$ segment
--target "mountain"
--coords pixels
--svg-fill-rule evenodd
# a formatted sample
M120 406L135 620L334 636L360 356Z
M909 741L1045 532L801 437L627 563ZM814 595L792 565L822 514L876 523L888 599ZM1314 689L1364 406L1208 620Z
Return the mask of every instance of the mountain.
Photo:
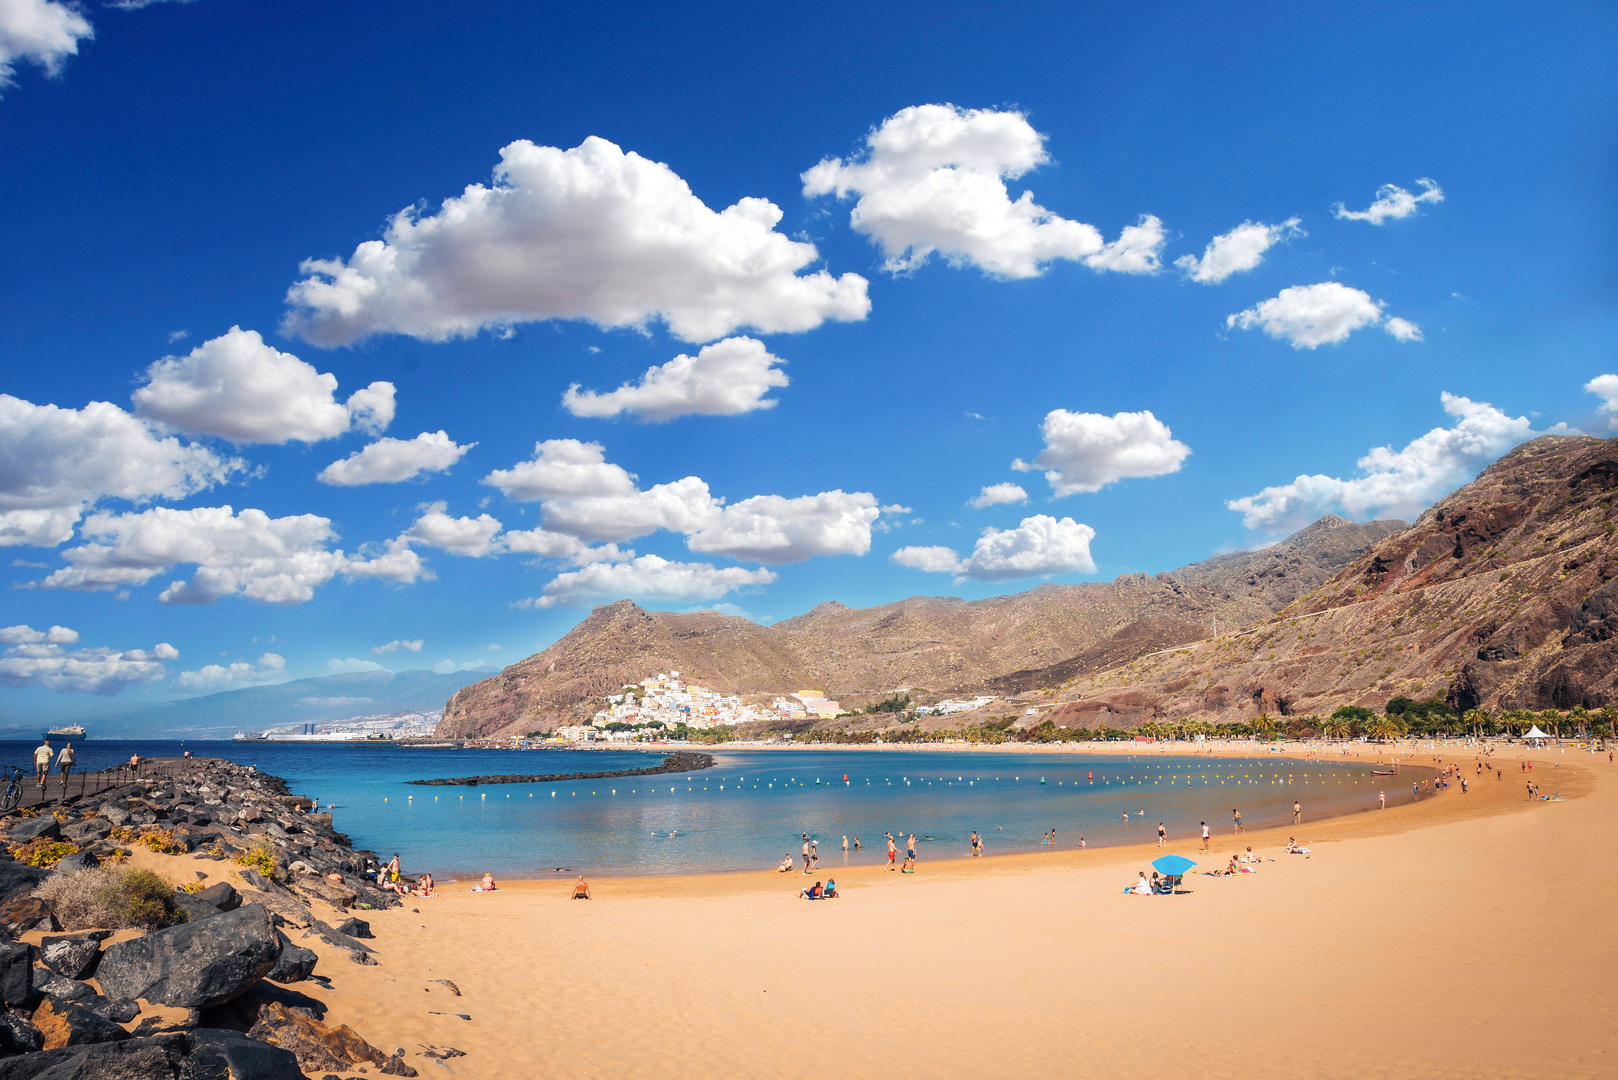
M1322 585L1250 629L1181 651L1140 658L1063 683L1064 696L1081 698L1063 712L1075 722L1098 710L1134 719L1250 720L1259 713L1327 715L1347 703L1380 710L1391 697L1442 698L1456 709L1591 708L1618 699L1618 545L1613 498L1618 494L1618 439L1546 435L1514 450L1420 516L1412 527L1381 540Z
M678 670L690 681L732 694L786 694L802 688L822 689L845 704L861 704L903 688L943 694L987 689L1008 673L1024 674L1079 659L1077 670L1097 670L1154 649L1198 640L1210 634L1216 617L1221 626L1245 625L1268 617L1400 528L1403 522L1356 524L1331 516L1266 550L1220 556L1164 575L1127 574L1107 583L1040 586L1028 592L973 601L950 597L916 597L864 610L832 602L768 627L714 612L646 612L627 600L600 607L553 646L457 693L446 706L439 734L457 736L546 730L588 716L602 696L659 671Z
M482 676L479 672L438 673L422 670L398 672L376 671L339 674L296 680L276 685L247 688L94 716L81 720L91 737L154 738L227 738L237 732L277 725L342 719L357 715L440 709L446 697ZM38 727L27 729L27 739L38 736Z

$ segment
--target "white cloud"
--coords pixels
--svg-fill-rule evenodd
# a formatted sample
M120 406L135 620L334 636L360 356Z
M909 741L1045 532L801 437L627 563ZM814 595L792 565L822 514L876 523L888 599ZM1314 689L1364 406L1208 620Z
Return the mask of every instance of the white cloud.
M92 26L76 5L48 0L0 0L0 89L13 85L16 65L22 61L32 62L54 77L67 57L77 54L79 41L93 37Z
M669 168L593 136L571 151L520 140L503 147L492 185L473 184L427 217L410 208L391 219L384 239L362 242L349 259L310 259L301 269L310 276L290 287L286 329L320 345L347 344L376 333L397 332L436 342L531 320L584 319L604 327L642 326L661 318L682 341L709 341L749 326L765 333L804 331L829 320L863 320L871 308L865 279L854 273L835 278L825 269L799 274L819 257L814 245L775 232L783 212L767 200L747 197L716 214Z
M545 501L541 512L545 528L585 540L619 542L663 530L691 534L706 530L718 524L721 501L712 496L706 483L695 475L671 482L622 494L558 498Z
M1043 139L1021 112L986 109L963 110L949 104L930 104L902 109L867 136L864 157L848 161L828 157L802 175L805 196L858 197L849 219L853 229L871 238L886 256L885 268L897 274L921 267L936 250L954 265L972 263L991 275L1022 279L1040 274L1044 263L1057 259L1080 260L1096 269L1138 273L1156 272L1162 223L1148 215L1108 245L1094 226L1064 218L1036 204L1029 190L1013 201L1005 184L1048 161Z
M566 438L537 442L533 459L516 465L508 470L494 470L482 482L499 488L507 497L521 501L532 501L573 496L599 496L629 494L636 490L635 477L619 466L605 462L603 445Z
M180 653L169 644L161 642L151 650L119 650L100 647L66 650L61 646L77 642L78 634L68 628L53 626L47 631L36 631L24 624L0 629L0 642L7 646L0 654L0 684L16 688L37 686L61 692L77 692L108 696L117 694L131 685L159 680L167 674L161 661L176 659Z
M1045 515L1035 515L1023 519L1017 528L1006 530L986 528L976 542L972 554L963 560L951 549L943 546L901 548L891 557L895 563L924 571L954 573L958 582L969 580L999 581L1073 573L1094 573L1096 569L1089 547L1096 530L1071 518L1058 519Z
M768 569L748 570L738 567L717 567L710 564L673 562L654 555L645 555L627 562L591 564L578 570L563 573L547 584L539 597L522 602L518 606L545 608L561 606L580 606L594 601L626 597L655 602L690 603L716 600L736 590L764 585L776 580L776 575Z
M412 479L425 472L445 472L462 458L476 443L457 445L442 429L435 433L424 432L410 440L383 438L364 447L347 458L331 463L316 476L321 483L337 486L354 486L377 483L395 483Z
M1227 233L1215 237L1207 246L1201 258L1187 254L1176 260L1174 265L1182 269L1191 280L1208 284L1217 284L1237 273L1249 271L1261 264L1265 253L1274 245L1291 237L1306 235L1300 227L1300 218L1294 217L1275 225L1247 221Z
M1378 226L1388 219L1401 219L1415 214L1420 203L1438 203L1444 200L1444 193L1434 180L1420 177L1416 183L1424 189L1418 196L1397 185L1387 184L1378 189L1376 200L1365 211L1349 211L1341 201L1334 206L1334 216L1340 219L1365 221Z
M460 671L493 672L500 669L484 661L466 662L458 662L447 658L430 666L429 670L439 674L448 674Z
M1400 341L1419 341L1422 337L1419 327L1403 318L1390 318L1383 324L1383 306L1364 292L1337 282L1326 282L1311 285L1283 288L1277 296L1227 318L1227 328L1249 329L1258 325L1273 338L1288 340L1296 350L1340 342L1362 327L1382 323L1386 331Z
M1388 446L1374 448L1356 463L1365 475L1347 480L1321 475L1301 475L1289 484L1267 487L1258 494L1228 501L1227 508L1244 513L1244 525L1271 533L1290 533L1326 513L1339 509L1351 518L1364 519L1371 515L1413 519L1419 512L1511 448L1537 435L1527 417L1513 418L1487 403L1479 403L1445 392L1441 398L1444 411L1459 420L1452 428L1435 428L1398 450Z
M424 507L424 514L402 535L404 539L463 556L478 557L489 554L495 549L491 541L502 528L501 522L486 513L475 518L450 516L445 512L447 503L437 502Z
M197 670L182 672L174 678L175 690L195 694L212 693L245 687L276 683L285 679L286 660L278 654L266 652L256 662L236 661L228 665L208 664Z
M341 403L333 397L339 382L333 374L319 372L304 360L266 344L257 332L233 327L226 334L200 344L184 357L170 356L152 363L146 373L148 382L133 393L136 414L183 431L217 435L238 443L282 444L294 440L309 443L341 435L353 428L375 435L391 423L395 410L395 387L390 382L373 382Z
M510 552L534 555L543 558L572 558L576 560L592 561L605 555L616 556L616 546L606 545L612 552L586 548L582 541L574 537L541 529L527 530L512 530L502 533L499 538L502 549Z
M1006 482L986 486L981 489L979 494L970 500L968 504L978 510L993 506L1020 503L1027 501L1028 494L1019 484Z
M382 577L409 584L424 574L416 553L392 544L384 555L373 559L328 548L335 535L329 519L311 514L271 518L261 510L245 509L238 515L228 506L180 510L162 507L129 514L97 513L85 520L81 533L94 541L64 550L63 558L70 564L36 583L37 587L97 591L141 585L178 564L194 564L197 569L190 581L173 581L157 598L164 603L206 603L237 593L265 602L295 604L309 601L315 589L340 574L355 578Z
M777 400L764 397L771 389L788 386L788 377L774 365L782 363L758 339L735 336L701 348L696 357L682 354L665 364L648 369L638 384L626 383L612 392L580 391L579 384L572 384L563 396L564 407L575 416L606 418L627 412L649 422L663 422L690 415L729 416L775 407Z
M181 498L209 488L243 467L242 460L221 458L209 449L155 433L151 426L108 402L92 402L79 410L40 405L0 393L0 546L16 545L53 546L69 540L81 515L98 500L111 497L139 502L155 498Z
M1583 386L1584 392L1600 396L1603 400L1597 411L1609 417L1608 429L1618 429L1618 375L1610 374L1603 374L1591 380Z
M381 664L374 661L350 657L350 658L334 658L327 661L328 674L339 674L375 671L390 671ZM367 701L371 699L335 698L320 699L314 698L300 699L300 703L326 704L337 703L344 704L357 701Z
M802 561L818 556L867 553L871 545L871 527L881 512L873 494L837 490L790 499L773 495L754 496L723 508L714 520L688 537L688 546L693 552L724 555L739 559L773 565Z
M382 655L403 650L415 653L421 652L424 646L424 639L406 640L396 639L386 644L372 648L373 655Z
M1030 463L1015 459L1011 467L1021 472L1045 470L1045 477L1057 496L1094 492L1121 479L1152 477L1176 472L1192 450L1172 437L1171 430L1149 411L1123 412L1110 416L1057 409L1047 414L1041 428L1046 448Z

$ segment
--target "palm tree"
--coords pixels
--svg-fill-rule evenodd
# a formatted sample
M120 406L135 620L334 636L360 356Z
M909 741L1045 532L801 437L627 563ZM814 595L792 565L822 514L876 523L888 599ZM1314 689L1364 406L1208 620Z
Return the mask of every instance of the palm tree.
M1484 728L1490 721L1489 713L1479 708L1473 708L1465 712L1461 719L1468 728L1477 736L1481 736Z
M1349 736L1353 727L1345 718L1331 717L1322 722L1321 726L1324 734L1329 738L1341 739Z
M1270 736L1275 730L1275 723L1267 713L1258 716L1250 723L1254 732L1261 737Z
M1587 734L1590 716L1582 704L1577 704L1569 710L1568 717L1569 721L1573 723L1576 735L1581 737Z
M1560 728L1563 721L1563 716L1559 710L1548 708L1539 713L1539 721L1548 728L1553 736L1560 737Z
M1609 703L1601 707L1599 712L1605 727L1604 733L1608 738L1618 734L1618 708Z

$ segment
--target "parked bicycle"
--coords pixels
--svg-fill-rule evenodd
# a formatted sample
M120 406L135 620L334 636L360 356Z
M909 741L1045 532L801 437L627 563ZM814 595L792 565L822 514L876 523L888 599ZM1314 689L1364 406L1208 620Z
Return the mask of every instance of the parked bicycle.
M24 770L14 766L8 765L3 766L6 773L6 779L3 790L0 790L0 813L15 809L21 801L23 792L22 785L22 779L28 775Z

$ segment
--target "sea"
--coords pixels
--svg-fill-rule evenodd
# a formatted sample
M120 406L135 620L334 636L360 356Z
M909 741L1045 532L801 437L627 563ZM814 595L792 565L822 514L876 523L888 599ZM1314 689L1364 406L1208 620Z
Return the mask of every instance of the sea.
M798 856L805 833L818 842L821 868L885 862L885 833L918 839L918 860L967 856L972 831L983 837L986 856L1051 849L1050 834L1059 848L1151 842L1163 822L1173 851L1195 857L1204 820L1219 834L1231 833L1233 810L1253 829L1290 823L1294 800L1302 804L1306 821L1376 809L1380 792L1391 806L1415 800L1412 786L1434 770L1405 766L1399 776L1375 776L1364 759L1306 761L1269 752L1249 759L1182 756L1155 751L1135 755L965 750L691 748L712 754L717 765L701 772L534 784L415 786L409 780L507 774L541 775L642 768L659 764L670 749L622 750L407 748L383 745L88 740L75 745L80 770L92 770L140 757L192 755L231 759L286 779L293 792L317 800L357 848L400 857L403 870L451 879L469 876L542 877L563 874L660 875L770 869L786 855ZM28 769L33 743L0 742L0 759Z

